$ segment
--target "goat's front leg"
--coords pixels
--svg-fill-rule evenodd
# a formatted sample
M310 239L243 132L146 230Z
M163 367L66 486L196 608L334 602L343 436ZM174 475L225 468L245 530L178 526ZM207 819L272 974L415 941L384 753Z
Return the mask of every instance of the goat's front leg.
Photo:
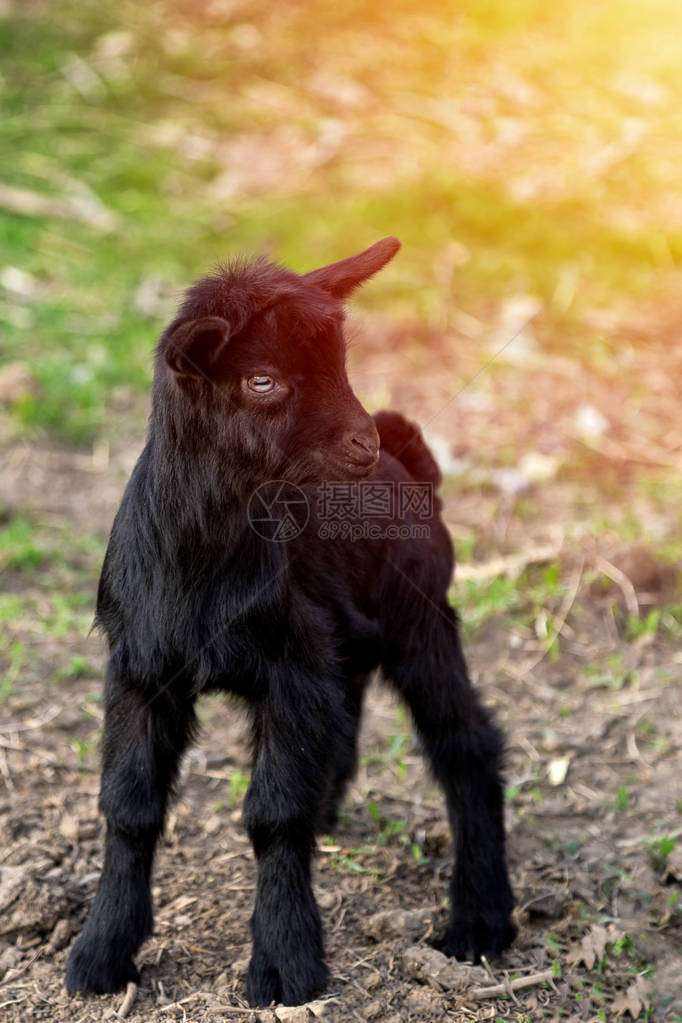
M150 877L155 844L163 826L168 797L177 773L180 757L191 736L195 720L191 701L176 699L166 690L150 698L141 690L115 678L110 670L107 683L100 807L108 821L103 871L97 894L82 933L71 951L66 980L67 990L100 993L114 992L140 977L132 958L143 940L151 934L153 922Z
M268 696L256 709L254 770L244 805L244 818L258 862L257 894L251 923L253 946L247 981L247 994L250 1004L264 1007L275 1001L290 1005L305 1003L324 987L328 978L319 913L311 887L311 859L314 848L316 825L329 786L330 744L346 713L340 695L335 689L293 673L286 679L271 680Z

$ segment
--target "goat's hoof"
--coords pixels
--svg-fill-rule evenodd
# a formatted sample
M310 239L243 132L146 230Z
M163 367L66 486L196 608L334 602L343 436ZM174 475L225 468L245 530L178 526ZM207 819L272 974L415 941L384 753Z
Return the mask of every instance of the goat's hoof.
M247 980L247 998L251 1007L267 1007L274 1002L290 1006L300 1005L310 1001L326 987L330 973L325 963L319 959L292 960L283 965L276 965L264 952L255 952L249 965Z
M457 959L480 963L482 955L494 957L511 945L516 935L516 928L504 915L496 920L479 916L471 918L456 918L451 921L441 948L444 953Z
M71 994L78 992L98 994L113 993L123 990L129 982L139 983L140 975L131 958L115 954L110 946L100 941L84 941L82 936L74 945L69 958L66 977L67 991Z

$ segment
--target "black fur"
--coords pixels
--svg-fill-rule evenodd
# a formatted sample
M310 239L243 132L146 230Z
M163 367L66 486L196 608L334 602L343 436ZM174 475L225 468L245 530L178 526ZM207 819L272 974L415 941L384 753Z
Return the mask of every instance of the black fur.
M199 694L217 688L243 697L251 710L254 748L252 779L244 802L244 820L259 863L247 995L252 1005L303 1003L325 987L327 977L321 923L309 881L316 834L333 827L337 805L355 766L355 745L364 688L377 667L408 704L434 775L444 790L455 842L451 919L442 947L460 958L499 953L515 936L509 917L513 903L505 862L500 735L471 687L458 636L457 619L446 597L454 565L450 537L438 514L438 498L424 520L416 511L394 512L382 525L429 527L405 539L387 539L385 535L323 538L322 481L440 482L439 470L417 428L392 411L370 418L352 393L345 372L342 299L395 255L399 243L387 238L362 254L302 277L262 261L235 263L194 286L158 345L149 435L114 522L99 587L96 618L109 640L100 806L107 819L106 855L100 886L84 930L71 952L67 977L69 991L110 992L139 977L132 958L153 927L149 872L181 756L195 733L194 701ZM257 534L246 515L253 489L270 479L295 482L307 497L311 515L304 532L278 544Z

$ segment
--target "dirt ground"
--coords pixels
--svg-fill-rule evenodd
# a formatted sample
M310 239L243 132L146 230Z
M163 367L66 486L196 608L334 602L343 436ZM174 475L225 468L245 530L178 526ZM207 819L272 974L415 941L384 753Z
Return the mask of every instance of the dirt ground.
M500 961L475 968L448 963L431 945L446 925L450 850L442 801L423 765L407 719L379 683L371 693L362 733L362 762L336 836L320 844L315 876L333 978L324 999L296 1013L246 1009L244 982L256 866L239 818L247 763L239 708L214 697L201 703L202 739L189 757L155 870L156 929L139 956L143 978L129 1020L233 1021L324 1018L331 1021L586 1020L682 1019L682 739L679 720L682 649L663 629L625 627L633 594L642 617L671 598L676 570L658 559L656 542L680 510L639 487L636 469L647 458L653 474L680 449L676 416L682 352L655 381L656 410L667 414L667 433L656 430L644 396L637 400L638 446L627 438L632 396L657 374L655 356L643 345L615 380L578 371L579 363L527 349L522 373L513 360L473 385L431 424L430 434L449 438L449 455L465 465L460 483L453 477L446 485L446 517L457 539L477 533L476 558L463 564L461 588L496 565L501 576L529 565L520 585L533 587L549 561L559 564L562 587L532 621L496 607L466 642L474 677L507 731L508 839L520 937ZM82 592L85 615L94 592L101 547L144 432L134 409L118 438L88 454L5 438L1 451L3 516L28 515L62 545L65 567L35 573L4 569L3 592L33 599L36 614L12 624L12 633L33 655L0 705L0 1016L7 1020L93 1021L115 1018L123 996L88 999L67 997L62 981L68 952L93 896L101 863L103 823L97 812L99 695L105 655L100 638L72 627L41 629L40 618L58 587ZM442 405L454 378L470 380L474 357L440 351L438 338L425 339L438 359L405 370L395 356L403 335L374 332L356 359L356 387L366 401L383 395L424 422ZM495 476L494 453L505 446L559 460L564 469L516 493L514 477ZM576 436L576 408L586 400L608 419L608 431ZM650 525L652 546L627 540L624 509ZM72 538L95 536L92 548Z

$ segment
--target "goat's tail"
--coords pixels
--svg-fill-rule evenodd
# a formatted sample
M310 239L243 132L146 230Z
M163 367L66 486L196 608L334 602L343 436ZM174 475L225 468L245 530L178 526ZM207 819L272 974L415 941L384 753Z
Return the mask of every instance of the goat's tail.
M381 448L399 460L416 481L432 483L437 488L441 482L442 477L438 464L423 438L420 428L396 411L382 411L374 415L375 423L380 436Z

